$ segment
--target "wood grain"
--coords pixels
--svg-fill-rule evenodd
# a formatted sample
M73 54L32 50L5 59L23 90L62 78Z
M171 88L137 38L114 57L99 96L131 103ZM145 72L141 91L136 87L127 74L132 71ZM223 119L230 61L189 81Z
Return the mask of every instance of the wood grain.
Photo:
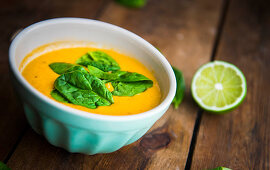
M70 154L63 150L49 145L44 139L36 134L31 129L23 138L8 163L9 166L14 169L31 169L31 167L39 167L39 169L76 169L184 169L188 153L195 120L198 109L191 99L189 86L192 76L197 68L202 64L209 61L210 57L221 7L221 0L216 1L206 0L202 1L176 0L149 0L147 6L141 9L128 9L112 2L107 6L105 11L101 15L100 20L112 23L118 25L138 34L160 49L171 63L183 71L187 84L186 96L181 106L178 110L170 109L141 140L123 148L116 152L109 154L100 154L92 156L87 156L79 154Z
M130 150L137 146L144 154L139 153L136 160L131 167L139 167L143 169L184 169L186 162L193 130L195 120L198 109L194 104L191 97L189 88L192 76L197 68L203 63L209 61L213 44L222 3L218 1L189 1L168 0L164 1L160 0L153 0L148 3L146 7L141 10L130 10L114 4L110 4L104 14L100 19L123 27L141 36L162 51L170 63L183 71L185 77L187 89L184 101L178 110L170 109L155 125L151 130L159 129L163 132L153 132L165 136L167 133L170 138L170 142L166 147L156 150L142 148L142 141L135 144ZM101 159L98 168L105 169L111 167L117 162L117 153L110 155L105 159ZM149 147L157 144L153 142ZM159 143L165 139L156 141ZM118 164L117 168L123 167Z
M8 49L10 42L11 35L19 29L38 21L50 18L62 16L78 16L92 18L96 17L103 2L98 0L97 1L81 0L71 1L73 0L59 1L48 0L42 1L26 0L22 1L18 0L13 0L11 1L3 1L1 4L0 18L1 22L0 33L1 33L0 40L0 88L0 106L1 110L0 119L0 161L7 159L21 137L26 129L28 128L22 107L15 95L9 78L8 57Z
M220 166L228 167L235 170L250 169L263 170L270 169L270 97L270 79L269 75L270 57L270 20L269 1L255 1L249 0L244 2L239 0L233 0L230 4L228 14L217 55L215 59L231 62L241 69L245 75L247 80L247 95L242 105L232 112L225 115L213 115L205 113L203 114L200 128L192 164L192 169L208 169Z

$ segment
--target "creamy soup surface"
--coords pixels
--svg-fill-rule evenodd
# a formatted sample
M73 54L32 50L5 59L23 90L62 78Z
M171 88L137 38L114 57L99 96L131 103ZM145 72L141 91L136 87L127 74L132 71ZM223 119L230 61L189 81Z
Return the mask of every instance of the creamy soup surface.
M48 64L55 62L63 62L70 63L74 64L76 60L89 51L93 51L97 50L102 51L106 53L116 60L120 66L122 71L136 72L144 75L153 81L153 87L152 87L141 93L131 97L113 96L114 104L107 106L100 106L96 109L90 109L82 106L71 104L65 103L61 103L63 104L76 109L84 111L98 114L109 115L129 115L141 113L149 110L155 107L160 103L161 97L160 89L157 81L152 72L145 67L144 65L134 58L119 53L113 50L91 48L89 47L73 47L71 48L65 48L52 51L41 55L31 61L26 65L22 71L22 74L27 81L35 88L42 93L53 100L57 101L52 98L50 94L53 88L54 82L59 75L52 71ZM106 86L111 92L114 88L107 82ZM27 56L26 55L26 59L33 55L35 52L35 50ZM22 66L23 65L26 60L22 61Z

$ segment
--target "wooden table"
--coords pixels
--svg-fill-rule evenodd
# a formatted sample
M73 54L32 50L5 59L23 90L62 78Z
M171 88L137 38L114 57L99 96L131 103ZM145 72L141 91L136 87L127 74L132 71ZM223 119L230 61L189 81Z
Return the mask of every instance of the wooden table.
M150 0L143 9L128 9L108 0L46 0L42 1L34 0L9 0L1 2L0 19L1 17L0 38L0 106L1 110L0 117L0 159L13 169L66 169L141 169L164 170L171 169L175 170L188 169L199 170L223 166L235 169L270 169L270 52L270 7L268 2L249 0L243 1L235 0ZM175 110L171 107L146 135L136 142L110 154L101 154L90 156L79 154L71 154L62 149L52 146L42 137L36 134L28 125L21 105L13 91L9 77L8 56L8 51L11 35L18 30L38 21L50 18L67 16L91 18L111 23L127 29L139 35L160 49L172 65L176 66L183 71L187 88L184 100L179 109ZM198 108L191 97L190 88L191 79L198 67L203 64L213 60L222 60L230 62L238 66L246 76L248 87L248 92L244 103L231 113L224 115L212 115Z

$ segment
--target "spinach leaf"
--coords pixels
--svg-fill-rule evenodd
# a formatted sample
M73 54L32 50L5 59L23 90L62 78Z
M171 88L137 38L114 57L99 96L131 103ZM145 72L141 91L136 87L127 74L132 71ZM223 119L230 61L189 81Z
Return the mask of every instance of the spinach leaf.
M63 83L63 82L59 80L60 81L56 81L55 86L63 96L64 96L72 103L76 105L80 105L85 107L93 109L97 108L97 106L108 106L112 104L104 98L102 98L94 92L90 90L86 90L80 89L68 83L64 84Z
M97 77L101 79L106 82L116 81L120 76L128 72L122 71L116 71L111 73L105 72L95 67L89 65L89 67L88 65L89 74Z
M58 92L72 103L74 104L83 106L94 109L98 106L106 106L111 105L112 102L113 104L113 100L111 92L107 89L104 83L99 79L98 78L88 74L78 71L75 71L64 74L63 74L57 78L54 85Z
M148 88L152 87L153 85L153 81L141 74L136 73L132 72L122 71L111 72L113 73L104 72L101 70L92 66L88 66L89 74L90 74L99 78L105 80L105 82L112 82L112 86L114 87L114 91L112 93L113 95L120 96L133 96L144 91Z
M115 1L122 5L127 7L136 8L141 8L141 7L145 6L145 5L147 2L147 0L117 0Z
M58 62L54 62L56 63L51 63L49 66L54 72L61 75L62 74L63 74L73 71L77 70L85 73L89 73L84 69L84 67L68 63Z
M184 78L181 71L174 67L172 67L176 78L176 85L177 83L176 93L172 102L174 104L174 108L176 108L177 109L182 101L184 97L185 87L185 83Z
M111 103L114 103L113 99L112 94L106 87L103 81L96 77L88 74L85 74L86 79L87 79L90 84L93 91L99 95L107 100Z
M109 71L113 71L120 70L120 68L118 64L112 57L105 53L101 51L92 51L94 52L89 52L84 55L76 61L77 64L85 66L89 66L88 65L96 67L103 71L107 72Z
M114 87L114 91L112 91L112 94L116 96L133 96L139 93L143 92L148 88L152 87L153 86L153 82L150 80L151 81L147 81L129 82L112 82L112 86Z
M105 72L93 66L89 65L88 64L88 68L89 74L97 77L104 80L110 80L114 79L113 74L111 73Z
M0 170L10 170L12 169L7 166L7 165L0 161Z
M152 81L143 75L138 73L133 72L121 71L116 71L111 73L105 72L97 68L92 66L88 66L89 74L90 74L104 80L113 81L130 82L147 81Z
M126 82L137 82L148 81L152 82L153 81L149 79L143 75L138 73L132 72L120 71L116 71L118 72L113 73L115 77L117 77L115 81Z
M70 103L65 97L60 94L62 93L60 93L55 89L54 88L51 92L51 96L56 100L60 102L66 103Z

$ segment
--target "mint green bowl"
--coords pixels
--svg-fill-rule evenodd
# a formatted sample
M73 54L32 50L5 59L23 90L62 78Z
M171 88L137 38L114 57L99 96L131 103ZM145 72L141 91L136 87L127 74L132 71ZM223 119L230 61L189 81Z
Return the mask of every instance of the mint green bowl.
M34 130L45 137L52 145L60 147L72 152L88 154L90 155L100 153L109 153L117 150L126 145L133 143L145 134L152 126L167 110L174 96L176 88L176 83L174 74L169 63L161 53L145 40L134 34L122 28L106 23L89 19L73 18L59 18L44 21L31 25L18 34L11 44L9 51L9 58L11 73L15 88L22 100L26 116L29 123ZM90 42L103 48L113 48L120 52L134 57L144 64L148 68L152 70L159 83L161 89L162 101L158 106L146 112L134 115L126 116L109 116L90 113L71 108L54 101L42 94L30 85L22 76L19 67L25 56L37 47L57 41L71 41Z

